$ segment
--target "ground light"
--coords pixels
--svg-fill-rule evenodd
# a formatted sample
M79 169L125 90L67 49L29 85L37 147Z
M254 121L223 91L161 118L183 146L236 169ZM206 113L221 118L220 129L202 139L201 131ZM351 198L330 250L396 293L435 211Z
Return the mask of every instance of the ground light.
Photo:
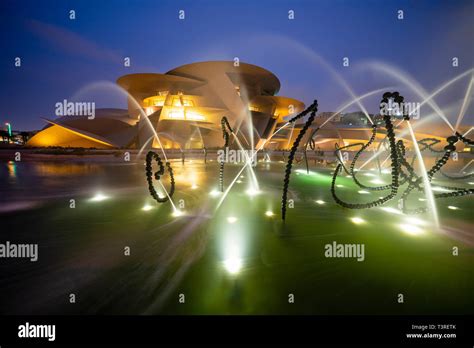
M381 207L380 209L388 213L392 213L398 215L403 215L402 211L399 210L395 208L391 207Z
M184 212L177 209L172 213L173 218L174 217L179 217L185 214L184 213Z
M450 192L452 191L441 187L432 187L432 191L443 192Z
M227 217L227 219L228 223L232 224L236 222L238 219L236 217L230 216L231 217Z
M326 204L325 203L325 201L321 200L316 200L315 202L320 205Z
M415 225L407 224L400 224L399 227L402 231L410 235L416 236L421 235L424 233L422 229L419 227Z
M409 217L405 218L404 223L400 224L399 227L402 231L409 235L416 236L424 234L423 228L419 227L427 224L427 222L425 221L415 217Z
M312 174L310 171L309 173L304 169L297 169L296 172L298 174Z
M455 206L448 206L448 209L453 210L458 210L461 209Z
M415 217L407 217L405 220L405 222L410 224L413 225L426 225L426 221L423 220Z
M366 222L365 220L359 217L353 217L350 219L353 223L357 224L361 224Z
M99 192L100 193L96 193L96 195L90 199L90 201L95 202L100 202L105 200L109 198L108 196L104 195L103 194Z
M154 209L152 208L154 207L149 204L145 204L142 208L143 211L150 211L152 209Z
M266 216L270 217L274 216L274 213L271 211L266 211L265 214Z
M214 197L218 196L221 192L218 192L220 191L214 189L214 191L213 189L210 193L210 195Z
M252 197L259 194L260 192L260 191L253 188L249 188L246 192L246 194Z
M378 179L374 179L370 181L372 182L371 183L375 184L379 184L379 185L384 183L382 180Z
M226 234L224 238L223 253L224 251L223 265L224 269L231 275L235 275L239 273L243 265L242 253L243 247L243 237L241 231L233 229L229 229Z
M232 258L225 260L223 263L225 268L229 274L234 275L238 274L242 266L242 260L237 258Z

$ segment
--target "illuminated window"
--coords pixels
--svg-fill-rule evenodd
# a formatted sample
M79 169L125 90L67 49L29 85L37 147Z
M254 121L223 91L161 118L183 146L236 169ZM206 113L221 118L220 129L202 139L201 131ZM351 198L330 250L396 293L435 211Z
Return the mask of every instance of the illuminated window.
M190 120L203 121L205 120L205 117L202 115L190 112L187 112L186 115L186 119Z
M148 116L152 114L153 112L154 114L154 108L152 107L147 107L146 110L146 115Z
M190 112L183 113L185 112L180 110L168 112L168 118L178 120L178 119L182 120L187 119L185 120L200 121L205 121L205 116L196 113Z
M260 112L260 108L253 106L250 105L249 108L250 111L259 112Z
M146 107L147 107L160 106L158 107L164 106L165 102L166 96L152 96L154 97L150 97L143 100L145 108Z
M174 119L184 119L184 112L182 111L172 111L168 113L168 117Z
M173 101L173 106L194 106L194 104L192 100L186 99L182 99L182 103L180 98L174 98Z

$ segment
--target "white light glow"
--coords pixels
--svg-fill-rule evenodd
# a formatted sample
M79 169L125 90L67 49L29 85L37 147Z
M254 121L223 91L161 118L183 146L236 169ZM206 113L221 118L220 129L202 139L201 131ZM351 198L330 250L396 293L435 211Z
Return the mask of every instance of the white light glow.
M90 199L90 201L94 202L98 202L103 201L109 198L108 196L104 195L101 193L97 193L95 196Z
M258 195L260 192L261 191L251 188L249 188L246 192L247 195L252 196Z
M320 205L322 205L326 203L325 201L321 200L316 200L315 202Z
M143 211L149 211L154 208L152 207L154 206L148 205L150 204L145 204L142 208Z
M223 262L224 264L225 269L232 275L238 274L242 266L242 260L237 258L232 258L228 259Z
M198 188L199 187L195 184L192 184L191 189L193 189L193 190Z
M414 225L425 225L426 223L426 221L420 219L415 217L408 217L404 220L409 224Z
M399 210L395 208L391 207L381 207L380 209L386 212L399 215L403 215L402 211Z
M227 217L227 219L228 223L232 224L236 222L238 219L236 217L230 216L231 217Z
M211 196L215 197L221 194L222 193L217 190L212 190L210 193Z
M357 224L361 224L366 222L365 220L359 217L354 217L350 219L353 223Z
M345 186L341 184L337 184L336 187L341 188Z
M443 192L450 192L452 191L441 187L432 187L432 191Z
M448 209L453 210L458 210L461 209L455 206L448 206Z
M187 112L186 115L186 119L190 120L203 121L205 120L205 117L202 115L190 112Z
M184 212L177 209L172 213L173 218L174 217L179 217L185 214L184 213Z
M274 216L274 213L271 211L266 211L265 214L266 216L270 217Z
M184 119L184 111L172 111L168 113L168 118L175 119Z
M370 192L365 190L359 190L358 193L361 194L370 194Z
M421 235L424 233L422 229L420 227L408 224L400 224L399 226L402 231L408 234L415 236Z
M379 184L379 185L384 183L382 180L378 179L374 179L370 181L372 182L370 183L378 184Z

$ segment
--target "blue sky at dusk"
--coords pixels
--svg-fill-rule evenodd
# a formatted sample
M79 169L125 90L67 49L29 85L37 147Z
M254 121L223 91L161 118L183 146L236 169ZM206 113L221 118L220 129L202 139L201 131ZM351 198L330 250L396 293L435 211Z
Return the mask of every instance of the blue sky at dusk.
M126 99L113 88L92 87L96 81L115 82L118 77L129 73L148 72L162 73L183 64L206 60L231 60L236 57L245 62L261 66L275 73L281 82L280 94L302 100L307 104L317 97L321 111L333 111L351 98L334 74L339 74L358 95L381 87L394 86L414 102L420 98L405 84L379 67L386 67L401 70L409 75L429 93L445 82L474 67L474 1L374 1L278 1L218 1L214 0L136 1L2 1L0 5L0 75L2 84L0 98L0 122L12 122L13 128L29 130L42 128L45 123L39 117L54 118L54 103L79 95L97 103L98 107L126 107ZM459 81L434 99L454 123L462 103L470 76ZM369 112L376 112L380 96L363 101ZM474 108L471 104L465 118L472 125ZM131 57L131 68L123 67L123 57ZM21 69L14 66L14 57L22 57ZM178 20L178 12L185 9L186 20ZM342 67L343 56L350 59L350 67ZM295 20L288 20L288 10L295 10ZM459 57L459 67L452 67L452 57ZM70 9L76 10L76 20L69 20ZM404 10L404 20L397 20L398 9Z

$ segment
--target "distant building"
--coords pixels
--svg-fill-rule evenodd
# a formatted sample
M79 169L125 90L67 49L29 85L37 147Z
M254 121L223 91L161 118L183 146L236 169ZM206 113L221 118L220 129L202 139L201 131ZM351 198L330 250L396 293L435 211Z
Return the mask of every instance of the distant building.
M362 111L356 111L358 112L353 112L347 113L342 116L340 121L342 125L353 126L366 126L370 124L370 122ZM374 115L370 114L369 115L372 119Z
M321 113L317 114L317 118L323 122L327 121L329 118L333 117L331 120L331 122L340 122L341 120L342 115L340 113L330 112L319 112Z

